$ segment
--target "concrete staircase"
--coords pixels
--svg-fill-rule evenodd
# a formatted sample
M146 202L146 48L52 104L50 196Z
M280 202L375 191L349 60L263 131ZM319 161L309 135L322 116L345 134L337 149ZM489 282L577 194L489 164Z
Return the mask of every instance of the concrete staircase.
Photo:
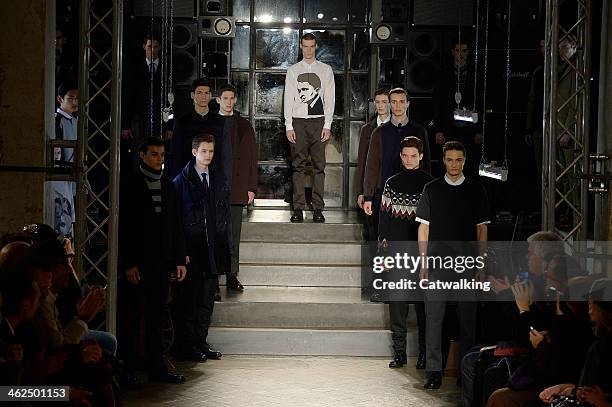
M244 220L240 253L241 269L239 279L246 286L243 294L229 293L222 287L223 301L216 303L208 341L226 354L385 356L392 356L390 333L388 329L388 306L371 303L361 295L361 246L362 226L357 222L355 214L327 211L327 223L315 224L308 219L302 224L290 224L288 211L257 209ZM416 336L409 333L409 354L416 354Z

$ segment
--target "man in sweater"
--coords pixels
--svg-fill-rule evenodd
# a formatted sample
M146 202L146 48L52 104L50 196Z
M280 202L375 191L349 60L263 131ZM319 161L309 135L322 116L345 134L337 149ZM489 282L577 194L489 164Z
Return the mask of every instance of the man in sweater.
M233 252L230 272L227 279L227 289L242 292L244 288L237 278L239 271L239 250L243 209L246 204L253 204L257 187L257 162L255 132L249 121L237 114L234 110L237 100L235 87L231 85L225 85L219 89L219 95L217 99L220 108L219 114L225 118L227 123L233 152L232 163L232 185L230 198Z
M423 157L423 142L418 138L410 135L400 143L400 155L402 166L400 172L389 178L385 184L381 202L378 244L380 248L379 253L386 253L393 256L404 249L402 242L418 240L418 224L415 220L417 205L425 185L433 179L430 174L420 168L420 162ZM419 353L416 365L417 369L423 369L425 365L425 308L419 291L409 300L405 298L389 298L389 309L395 358L388 365L392 368L399 368L406 364L407 360L406 349L407 319L410 303L414 303L417 316ZM407 275L398 273L392 276L398 281Z
M302 35L300 46L303 57L302 61L289 67L286 74L284 101L284 108L286 135L290 143L293 175L293 213L291 217L291 222L303 222L303 210L306 204L304 175L308 156L310 155L313 168L313 179L312 204L314 209L313 222L325 222L322 212L324 205L323 201L326 158L325 157L325 143L330 137L335 101L335 86L332 68L328 65L316 60L317 39L312 33Z
M415 136L423 142L423 159L420 165L426 172L430 173L430 154L428 138L426 129L420 124L410 121L407 112L410 104L407 92L402 88L394 88L389 93L391 109L391 118L389 122L378 127L372 134L366 159L364 182L364 201L363 208L365 213L369 216L378 211L383 187L388 178L397 173L401 169L400 144L402 140L409 136Z
M137 328L140 324L140 310L144 311L145 331L145 350L150 380L172 383L183 383L185 379L184 375L169 372L164 364L163 357L162 319L167 297L171 272L175 272L180 283L186 276L186 256L176 194L173 184L163 174L162 168L165 156L164 140L158 138L150 137L143 140L140 149L141 164L138 172L123 186L120 215L119 244L119 254L120 266L123 276L119 282L120 302L122 320L120 325L124 336L119 339L122 345L122 355L128 368L135 369L138 344Z
M486 192L476 178L466 178L462 172L466 159L465 147L460 142L450 141L443 146L443 160L446 170L446 174L426 185L417 208L416 221L420 223L418 230L418 239L421 253L431 256L450 254L446 251L455 242L485 242L487 238L487 225L490 221L490 211ZM428 374L424 388L429 389L438 389L442 383L443 358L441 349L443 320L447 301L432 289L425 292L427 356L426 361ZM475 343L476 331L476 302L464 299L456 304L460 330L461 359ZM422 267L420 279L441 279L452 272L448 270L429 269ZM431 242L440 242L434 247Z

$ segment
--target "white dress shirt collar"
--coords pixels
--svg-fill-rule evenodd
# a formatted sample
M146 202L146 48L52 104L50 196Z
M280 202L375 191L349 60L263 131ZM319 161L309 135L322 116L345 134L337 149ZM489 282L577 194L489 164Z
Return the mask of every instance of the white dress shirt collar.
M452 186L458 186L462 184L465 180L465 177L463 172L457 181L453 181L449 178L447 174L444 175L444 178L447 183Z

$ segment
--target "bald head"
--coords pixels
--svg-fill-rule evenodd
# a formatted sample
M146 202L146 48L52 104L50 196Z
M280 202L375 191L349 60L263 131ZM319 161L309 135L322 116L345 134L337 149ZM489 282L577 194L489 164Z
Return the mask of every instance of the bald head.
M17 241L6 244L0 250L0 268L5 272L10 271L14 271L16 266L24 259L30 254L30 244L22 241Z

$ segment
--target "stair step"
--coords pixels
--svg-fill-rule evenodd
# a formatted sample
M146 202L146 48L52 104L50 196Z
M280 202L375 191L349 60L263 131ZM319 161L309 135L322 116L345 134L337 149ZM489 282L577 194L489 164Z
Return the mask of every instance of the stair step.
M244 222L242 226L241 238L241 242L252 241L301 242L361 242L363 234L363 228L361 224L305 223L282 223L260 222Z
M240 263L263 264L309 264L314 265L318 264L331 265L356 266L361 265L362 245L358 243L286 243L264 242L242 242L240 246Z
M361 266L336 266L314 265L270 265L240 264L239 281L246 286L255 286L316 287L361 287ZM225 285L225 278L222 278L220 284Z
M228 328L210 327L208 341L216 348L220 349L224 354L245 355L289 355L312 356L351 356L392 357L393 353L391 335L390 331L381 329L377 330L341 330L258 328ZM414 328L409 328L407 339L407 352L410 357L418 355L417 336Z
M371 303L362 297L360 288L318 287L249 287L242 293L225 293L224 301L216 303L211 325L221 327L296 328L331 329L387 329L389 325L388 307L381 303Z

